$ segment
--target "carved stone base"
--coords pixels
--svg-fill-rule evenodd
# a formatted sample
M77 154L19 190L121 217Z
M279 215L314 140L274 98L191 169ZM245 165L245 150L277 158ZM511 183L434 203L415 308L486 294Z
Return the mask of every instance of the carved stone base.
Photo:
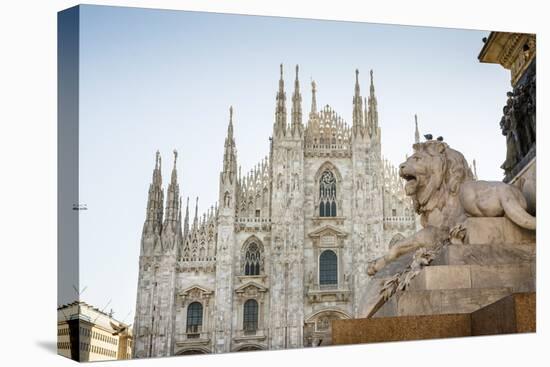
M469 218L465 221L464 226L467 230L465 244L478 245L513 245L534 244L536 241L536 232L524 229L518 226L505 217L493 218L487 218Z
M534 262L536 257L536 248L535 244L527 245L507 245L499 244L497 245L450 245L443 249L439 257L433 261L431 266L438 265L493 265L516 264Z
M453 313L471 313L515 292L535 292L536 278L535 262L536 258L535 232L522 229L506 218L469 218L465 223L466 233L465 244L451 244L446 246L432 263L426 267L411 281L407 290L394 296L373 316L375 317L429 315ZM381 273L380 276L387 278L390 274ZM373 281L379 281L376 277Z

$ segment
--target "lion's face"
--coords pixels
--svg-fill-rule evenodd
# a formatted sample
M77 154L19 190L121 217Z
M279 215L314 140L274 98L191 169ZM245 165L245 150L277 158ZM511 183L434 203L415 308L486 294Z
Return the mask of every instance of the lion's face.
M443 152L445 147L443 143L435 142L427 142L414 145L415 153L399 166L399 171L400 177L406 180L405 189L406 194L411 197L421 206L425 205L436 190L438 190L442 183L445 170L445 158Z

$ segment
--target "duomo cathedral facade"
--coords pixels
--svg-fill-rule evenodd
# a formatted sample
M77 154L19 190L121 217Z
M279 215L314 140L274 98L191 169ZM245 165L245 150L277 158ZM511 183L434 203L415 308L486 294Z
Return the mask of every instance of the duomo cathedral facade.
M142 234L134 332L133 355L138 358L200 353L217 353L245 350L297 348L330 344L330 322L334 319L361 317L360 310L369 278L366 272L368 262L381 255L398 239L414 232L417 224L411 200L406 197L396 169L383 159L381 152L381 136L372 70L368 99L361 96L357 70L352 106L352 121L350 126L328 105L318 109L316 84L312 81L312 100L308 115L303 114L297 66L289 114L281 64L281 74L276 99L275 115L269 155L244 176L239 170L231 107L219 184L219 204L200 216L195 205L194 215L189 213L189 200L183 208L175 166L176 152L170 181L165 192L161 180L161 159L158 151L148 195L146 217Z

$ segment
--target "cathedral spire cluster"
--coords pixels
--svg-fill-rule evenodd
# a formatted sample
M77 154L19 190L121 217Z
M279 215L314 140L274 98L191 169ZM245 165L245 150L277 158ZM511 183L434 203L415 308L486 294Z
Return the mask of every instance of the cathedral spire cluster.
M152 180L149 188L147 204L146 218L144 226L144 232L147 232L160 234L162 226L163 214L164 192L162 185L161 165L162 166L160 153L158 150L155 155L155 166L153 171Z
M307 127L319 119L319 113L317 103L317 84L313 79L311 82L311 106L309 114L309 118L307 126L304 125L302 107L301 103L302 99L299 80L299 66L297 65L295 71L294 91L292 96L291 115L291 123L287 126L286 95L284 87L283 65L281 63L280 68L280 75L276 97L275 120L273 132L273 137L280 139L287 137L295 137L302 136L303 131L312 129ZM352 125L350 131L355 139L379 137L378 116L372 69L370 72L370 91L368 99L361 96L359 77L359 70L355 69L355 82L353 100L353 108Z

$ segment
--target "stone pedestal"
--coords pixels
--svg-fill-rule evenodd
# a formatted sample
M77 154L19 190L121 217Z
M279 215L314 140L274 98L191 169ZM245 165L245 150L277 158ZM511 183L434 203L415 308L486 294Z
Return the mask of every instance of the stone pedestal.
M472 335L491 335L517 333L536 332L536 293L517 293L508 296L471 314Z
M534 244L536 239L536 232L524 229L518 226L505 217L489 218L483 217L481 218L469 218L465 221L464 226L467 232L465 242L466 244L475 245L515 245Z
M400 341L469 336L536 332L535 293L517 293L506 296L501 299L471 313L440 314L416 316L405 316L338 320L332 321L332 341L334 345L396 341ZM464 297L457 300L464 300Z
M522 229L509 220L504 218L469 218L465 223L467 234L465 244L446 246L431 265L423 269L411 282L407 290L392 297L373 317L434 315L471 313L491 304L513 293L522 292L535 292L536 276L535 259L536 255L535 232ZM391 274L380 273L386 278ZM376 278L372 281L384 281Z

